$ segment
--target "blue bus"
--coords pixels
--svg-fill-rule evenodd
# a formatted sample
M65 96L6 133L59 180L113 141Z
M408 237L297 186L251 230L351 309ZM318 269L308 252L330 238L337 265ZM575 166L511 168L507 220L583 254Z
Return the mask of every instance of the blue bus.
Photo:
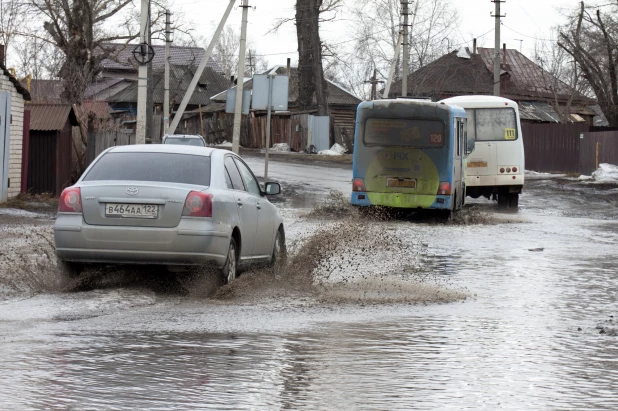
M465 201L465 157L474 150L474 141L467 138L467 122L465 110L457 106L423 100L403 99L391 99L363 102L358 107L356 121L353 162L353 190L350 203L361 207L380 206L396 208L441 210L448 215L462 207Z

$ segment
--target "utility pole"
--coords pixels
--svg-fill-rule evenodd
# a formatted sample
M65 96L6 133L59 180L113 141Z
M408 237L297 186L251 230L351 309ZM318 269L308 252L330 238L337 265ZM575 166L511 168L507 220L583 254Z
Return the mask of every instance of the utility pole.
M403 39L403 31L400 30L397 43L395 49L394 55L394 59L391 65L386 85L383 94L382 98L388 98L395 70L399 60L400 50Z
M178 126L186 108L209 60L216 43L223 29L233 7L235 0L230 0L227 8L210 42L205 54L202 59L192 79L169 128L165 133L173 134Z
M136 128L136 144L144 144L146 135L146 118L147 100L148 78L148 68L147 64L140 64L138 71L138 100ZM150 0L141 0L140 38L140 44L144 44L146 41L149 17L148 13Z
M402 96L407 96L407 81L409 66L409 35L408 26L409 28L408 19L409 14L408 7L408 0L403 0L401 4L403 5L402 13L404 17L403 32L403 62L402 85Z
M495 38L494 61L494 90L493 92L494 96L500 96L500 27L501 23L500 18L507 16L505 15L501 15L500 12L501 3L503 3L507 0L491 0L491 2L495 3L495 14L491 16L495 18Z
M377 98L377 84L382 83L384 83L384 81L378 81L377 78L377 71L374 67L374 71L373 76L369 81L365 81L364 83L369 83L372 85L371 94L371 100L376 100Z
M170 59L171 31L171 14L169 10L166 10L165 15L166 15L165 32L165 58L164 91L163 114L164 124L163 128L165 133L169 128L170 112Z
M244 87L245 56L246 52L247 25L248 21L248 16L249 0L243 0L242 8L243 8L239 56L237 76L236 96L233 129L232 151L237 154L239 153L239 144L241 128L242 112L242 103Z
M154 96L153 65L151 59L147 65L147 71L148 81L146 107L145 143L155 143L160 136L154 136L153 129L153 123L152 119L154 114L153 110ZM151 3L149 0L148 11L148 20L147 41L148 45L152 45L152 32L151 9Z

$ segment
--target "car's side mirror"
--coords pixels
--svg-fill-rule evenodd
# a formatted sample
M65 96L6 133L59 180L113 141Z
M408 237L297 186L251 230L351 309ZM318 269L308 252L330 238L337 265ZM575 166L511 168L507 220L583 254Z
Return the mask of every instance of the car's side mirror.
M468 155L472 153L475 149L475 140L472 138L468 138L467 140L466 155Z
M265 185L265 191L266 195L276 195L281 193L281 187L279 183L273 182L267 182Z

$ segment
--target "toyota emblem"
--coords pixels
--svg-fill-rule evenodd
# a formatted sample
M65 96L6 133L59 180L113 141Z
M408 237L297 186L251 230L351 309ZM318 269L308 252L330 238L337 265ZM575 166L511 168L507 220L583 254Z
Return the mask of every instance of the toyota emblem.
M138 194L139 192L138 188L134 187L129 187L128 189L127 187L126 193L133 196Z

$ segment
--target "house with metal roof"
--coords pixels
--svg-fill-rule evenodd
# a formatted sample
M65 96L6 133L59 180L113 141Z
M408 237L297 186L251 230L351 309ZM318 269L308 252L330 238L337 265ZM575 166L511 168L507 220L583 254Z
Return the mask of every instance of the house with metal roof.
M597 113L594 108L596 102L558 79L517 50L504 47L501 51L501 96L514 100L520 105L520 115L522 122L539 123L581 122L593 125ZM443 56L409 75L407 95L429 97L435 101L454 96L475 94L486 95L493 95L493 80L494 48L486 48L470 49L465 47ZM389 98L402 96L402 81L395 81L390 89Z

